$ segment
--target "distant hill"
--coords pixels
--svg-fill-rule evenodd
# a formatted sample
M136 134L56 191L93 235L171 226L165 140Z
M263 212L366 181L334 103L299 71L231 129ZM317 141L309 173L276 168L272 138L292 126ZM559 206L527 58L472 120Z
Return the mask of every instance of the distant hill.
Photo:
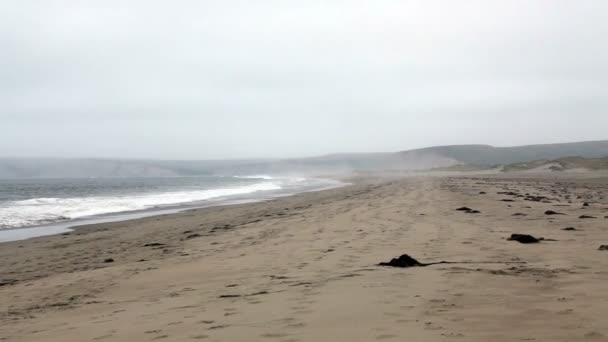
M147 177L158 176L165 177L178 175L176 170L139 161L129 161L93 159L60 159L46 158L40 159L28 158L24 159L20 158L5 158L0 160L0 178L77 178L100 177Z
M421 155L430 154L454 160L458 163L472 165L481 166L504 165L536 160L550 160L573 156L587 158L599 158L608 157L608 140L600 141L552 144L519 146L520 147L494 147L487 145L465 145L443 146L426 148L401 152L401 154L405 159L412 155Z
M411 171L455 167L462 170L473 170L486 169L496 166L536 160L549 160L572 156L587 158L599 158L608 157L608 140L602 141L533 145L514 147L495 147L487 145L463 145L441 146L417 149L393 153L347 154L340 154L278 162L275 166L279 168L322 169L337 169L361 171L393 171L406 170Z
M227 165L233 167L251 161L166 161L144 160L96 159L72 159L50 158L37 159L31 158L0 158L0 179L29 178L102 178L135 177L173 177L211 174L214 169Z
M399 152L383 153L363 153L337 154L308 158L273 160L188 161L129 160L109 159L34 159L0 158L0 178L57 178L116 177L168 177L202 175L287 174L327 175L354 172L410 171L453 167L464 170L489 168L493 166L523 163L537 160L546 161L569 157L594 158L608 158L608 141L601 141L509 147L494 147L487 145L461 145L432 147Z

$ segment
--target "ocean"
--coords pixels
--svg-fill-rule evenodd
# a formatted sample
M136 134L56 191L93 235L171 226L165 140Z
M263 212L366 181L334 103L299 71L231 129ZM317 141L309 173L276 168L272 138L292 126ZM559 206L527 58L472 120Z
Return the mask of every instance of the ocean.
M126 218L131 218L135 212L140 216L146 216L178 209L218 205L230 203L260 200L302 192L319 190L341 186L342 182L326 179L298 177L285 177L261 175L249 176L210 176L155 178L123 178L89 179L0 180L0 241L15 240L9 236L23 236L23 232L15 234L14 230L36 227L27 237L56 233L56 229L59 225L64 229L72 222L83 224L109 220L104 218L111 217L113 221L121 219L121 213Z

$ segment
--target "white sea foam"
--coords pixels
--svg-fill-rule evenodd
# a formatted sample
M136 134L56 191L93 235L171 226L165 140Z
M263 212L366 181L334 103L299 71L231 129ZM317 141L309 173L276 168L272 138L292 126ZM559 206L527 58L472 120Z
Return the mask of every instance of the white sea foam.
M247 179L258 179L271 180L276 178L268 175L245 175L243 176L234 176L234 178Z
M267 181L250 185L230 188L172 192L116 197L92 197L70 198L37 198L0 204L0 228L11 228L29 226L104 214L141 210L158 207L210 200L233 196L250 194L258 192L277 190L282 188L279 182L271 182Z

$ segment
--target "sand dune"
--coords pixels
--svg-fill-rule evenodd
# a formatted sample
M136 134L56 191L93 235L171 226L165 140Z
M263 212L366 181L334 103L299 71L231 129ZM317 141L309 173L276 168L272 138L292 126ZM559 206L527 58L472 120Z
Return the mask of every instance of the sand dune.
M364 182L350 187L300 195L261 203L195 210L183 213L126 222L84 227L71 234L0 244L0 255L0 320L0 341L374 341L608 341L608 299L605 292L608 279L608 252L598 250L599 245L608 244L608 180L579 178L412 178L378 182ZM463 261L468 263L402 269L376 266L406 252L424 262ZM507 240L512 233L524 233L552 240L529 245ZM480 212L475 214L454 210L464 206ZM545 215L550 209L567 215ZM581 214L597 218L580 219Z

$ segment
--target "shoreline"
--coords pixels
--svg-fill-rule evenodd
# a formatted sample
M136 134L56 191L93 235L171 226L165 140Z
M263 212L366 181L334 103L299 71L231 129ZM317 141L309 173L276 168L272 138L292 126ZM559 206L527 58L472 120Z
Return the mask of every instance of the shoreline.
M209 201L199 201L179 203L159 207L128 211L116 212L83 217L44 224L31 226L8 228L0 229L0 244L7 242L18 241L47 236L51 236L70 232L85 226L128 221L151 217L161 216L186 212L190 210L233 205L262 202L284 197L293 196L302 193L314 192L327 190L349 186L353 184L337 179L326 179L326 181L337 182L331 185L326 185L318 188L304 189L290 192L270 191L267 193L239 195L231 198L221 199L216 199Z
M365 341L384 340L446 341L456 338L472 341L536 340L541 341L608 340L608 328L602 321L608 313L608 301L602 293L608 280L606 252L597 249L608 242L605 234L608 212L608 182L607 178L499 177L418 177L360 182L346 187L279 198L263 202L194 209L175 214L81 227L68 234L3 243L0 253L0 335L8 341L78 342L92 340L123 341L146 340L189 341L310 341L333 340ZM468 263L398 269L375 266L406 253L422 262L463 261ZM549 239L536 244L526 245L506 239L515 232ZM542 201L525 200L526 193L547 198ZM454 210L464 206L480 211L476 214ZM556 210L566 215L545 215L546 210ZM596 218L582 220L582 214Z
M106 266L101 255L114 258L116 262L112 266L121 263L117 255L126 257L125 262L147 262L173 256L174 251L168 254L164 247L170 246L179 248L190 240L189 236L195 234L195 238L208 237L235 229L272 219L273 214L282 219L284 209L301 210L310 207L311 203L338 196L344 192L348 193L354 189L364 188L376 182L359 179L348 185L329 189L297 193L254 202L227 204L197 208L189 208L173 213L148 216L127 220L72 226L71 231L19 240L0 242L0 260L4 260L0 266L7 264L9 259L16 256L10 251L15 250L18 258L22 256L48 252L44 264L51 267L35 267L22 274L23 278L17 281L28 281L49 276L60 270L60 274L100 269ZM144 258L138 253L145 244L156 244L158 240L163 240L162 247L149 249ZM70 251L80 244L77 254L83 258L82 264L73 260ZM7 276L0 267L0 286ZM136 253L118 246L128 244ZM68 249L69 258L65 258L64 249ZM27 263L34 261L28 257L24 257ZM108 240L116 241L113 245L108 245ZM93 253L97 261L90 260ZM199 220L206 222L200 225ZM13 274L19 272L7 272Z

